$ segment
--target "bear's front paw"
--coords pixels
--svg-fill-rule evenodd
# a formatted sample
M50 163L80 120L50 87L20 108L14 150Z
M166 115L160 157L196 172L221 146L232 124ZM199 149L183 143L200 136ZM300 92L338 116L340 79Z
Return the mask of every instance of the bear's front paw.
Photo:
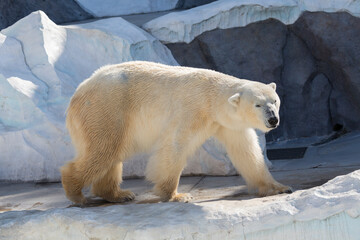
M174 195L169 201L174 202L189 202L192 198L191 194L187 193L178 193Z
M259 195L262 196L268 196L285 193L289 194L293 192L292 188L288 186L283 185L278 183L274 184L271 184L266 186L260 187L259 188Z

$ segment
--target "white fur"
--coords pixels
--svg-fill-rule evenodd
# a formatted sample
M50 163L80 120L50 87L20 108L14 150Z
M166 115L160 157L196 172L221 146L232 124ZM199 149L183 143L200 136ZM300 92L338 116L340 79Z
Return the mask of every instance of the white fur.
M133 198L133 194L118 187L121 180L120 171L124 160L138 152L148 152L152 154L146 170L146 177L155 184L154 190L163 200L184 201L187 195L177 194L179 178L189 156L209 137L215 136L224 144L234 165L250 187L258 189L261 195L273 194L290 189L278 183L272 178L266 166L254 129L254 127L266 132L272 129L267 127L268 112L278 116L280 101L275 91L276 84L265 85L261 83L236 78L210 70L182 67L176 67L147 62L130 62L101 68L79 86L72 99L68 109L67 126L78 154L74 160L62 168L62 182L68 198L75 202L85 202L81 190L84 186L92 184L94 194L111 201L120 201Z

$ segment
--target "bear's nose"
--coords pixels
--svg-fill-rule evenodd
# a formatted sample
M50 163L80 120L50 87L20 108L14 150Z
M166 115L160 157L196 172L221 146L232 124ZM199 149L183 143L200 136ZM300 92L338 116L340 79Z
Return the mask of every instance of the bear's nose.
M272 117L268 119L268 123L273 127L275 127L278 122L278 118L276 117Z

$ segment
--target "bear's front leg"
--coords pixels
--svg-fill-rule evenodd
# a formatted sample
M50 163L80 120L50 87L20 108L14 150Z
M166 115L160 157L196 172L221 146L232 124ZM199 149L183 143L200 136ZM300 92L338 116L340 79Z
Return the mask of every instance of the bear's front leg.
M283 193L291 193L292 191L290 187L281 184L273 179L265 163L255 130L250 128L239 131L230 130L222 127L217 133L216 136L225 146L230 159L237 170L245 180L250 189L256 188L260 196L265 196Z
M146 172L146 178L155 184L153 191L157 195L161 198L161 201L187 202L191 199L191 195L186 193L178 193L177 190L181 173L186 163L186 157L181 154L175 154L175 152L171 145L167 143L153 155L151 157L147 165Z

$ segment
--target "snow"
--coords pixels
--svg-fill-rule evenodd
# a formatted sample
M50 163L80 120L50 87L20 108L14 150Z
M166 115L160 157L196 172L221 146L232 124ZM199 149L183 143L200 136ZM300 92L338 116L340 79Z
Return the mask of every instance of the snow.
M91 14L96 17L115 16L124 15L144 13L156 12L169 10L174 9L178 1L179 0L136 0L138 1L130 0L76 0L77 3L85 10Z
M0 239L88 239L92 238L109 239L157 239L222 239L357 239L360 233L359 225L360 221L360 169L347 175L339 176L323 185L307 190L297 191L290 195L283 195L245 200L228 200L206 201L187 203L171 203L116 205L104 207L82 208L56 208L44 211L27 211L7 212L0 214Z
M293 24L304 11L320 11L331 12L346 11L356 16L360 16L360 0L343 0L333 1L323 0L319 1L309 0L248 0L244 1L230 0L219 0L209 4L190 9L186 11L170 13L152 20L143 25L144 29L163 42L168 43L184 42L189 43L197 36L204 32L219 28L222 29L245 26L251 23L264 20L271 18L277 19L285 24Z
M73 157L74 152L64 124L65 118L65 111L69 101L78 84L91 75L93 71L104 65L134 60L145 60L177 65L169 50L153 37L141 29L120 18L107 19L88 23L68 26L59 26L54 23L42 12L38 11L33 13L0 32L0 150L1 154L0 163L0 180L19 180L23 181L44 180L54 181L60 179L58 168Z

